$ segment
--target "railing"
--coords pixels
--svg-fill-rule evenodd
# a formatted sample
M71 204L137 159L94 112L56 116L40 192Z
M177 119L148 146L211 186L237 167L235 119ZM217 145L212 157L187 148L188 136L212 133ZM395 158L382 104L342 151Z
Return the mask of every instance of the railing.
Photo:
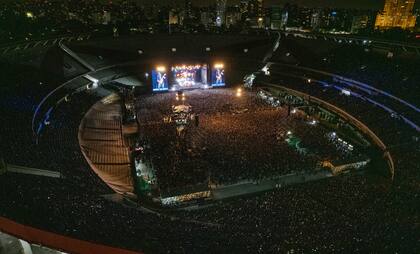
M67 42L84 40L88 40L91 38L91 34L79 34L81 35L67 36L62 36L53 38L23 42L17 42L13 44L11 43L7 45L0 45L0 56L7 56L5 55L16 53L20 51L25 50L44 47L48 47L56 45L60 43L61 42Z

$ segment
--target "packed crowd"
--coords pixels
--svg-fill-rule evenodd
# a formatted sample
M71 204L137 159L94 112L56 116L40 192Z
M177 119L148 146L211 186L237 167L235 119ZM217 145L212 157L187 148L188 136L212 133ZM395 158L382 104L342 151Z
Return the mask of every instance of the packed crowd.
M235 89L212 89L207 91L197 90L185 92L186 100L182 102L191 106L194 114L198 115L198 125L191 124L184 128L182 136L177 135L176 123L162 120L171 116L171 105L179 103L173 93L150 96L143 96L138 99L137 112L141 128L140 132L151 148L150 154L161 190L175 189L196 184L208 183L219 184L232 184L243 181L258 181L292 173L303 172L314 172L321 169L320 162L329 161L336 166L362 160L358 152L343 153L336 145L327 139L328 128L323 126L300 110L288 116L288 107L277 103L277 107L252 92L241 92L239 97ZM297 140L288 142L288 138Z
M136 206L124 205L106 200L99 195L111 192L90 170L81 155L77 142L77 128L84 113L97 98L87 94L79 94L68 102L57 107L54 115L39 141L39 145L34 144L30 122L34 108L42 94L33 83L19 82L2 86L0 114L3 121L0 126L1 140L1 154L6 161L20 165L61 171L65 177L58 179L9 173L0 176L0 215L39 228L85 240L149 253L268 253L272 252L291 253L321 252L338 253L349 252L416 253L420 247L418 240L419 167L420 153L419 146L413 140L412 130L404 127L401 122L368 103L338 94L332 89L309 89L306 81L298 82L294 79L280 79L312 95L337 105L368 124L389 146L396 164L396 176L392 184L389 179L368 172L360 175L349 174L320 181L282 188L250 197L243 197L233 200L211 203L208 207L196 210L164 211L149 212ZM273 109L264 102L251 96L233 97L239 103L228 103L209 94L206 98L188 101L200 117L199 128L208 129L204 134L200 131L188 133L192 139L186 145L189 149L206 143L215 152L222 152L223 147L202 135L210 135L211 126L218 125L232 135L224 140L217 134L211 136L214 141L244 142L239 135L269 136L276 141L277 133L266 133L251 127L258 124L266 128L268 124L255 118L256 112L281 118L285 116L284 109ZM150 123L149 132L151 138L159 133L160 141L174 147L175 129L153 120L171 113L166 100L158 99L173 94L150 96L153 103L139 102L139 114L142 120ZM306 122L297 116L292 116L298 119L276 122L285 130L294 129L293 133L305 140L325 133L322 129L303 126ZM180 155L161 152L168 148L156 146L156 153L161 163ZM266 152L267 147L261 147L262 137L256 137L253 142ZM239 126L239 120L247 120L250 126ZM14 76L36 80L28 74ZM208 176L193 172L205 181ZM296 160L302 157L291 152ZM250 144L240 144L250 149ZM237 174L230 170L225 174ZM256 170L250 176L255 177Z
M0 207L1 214L23 223L69 236L119 247L155 253L191 253L237 252L250 253L289 252L298 253L311 251L341 253L350 250L358 252L372 252L376 251L414 253L417 248L416 227L410 223L415 219L416 197L398 189L388 189L388 184L377 179L369 180L363 175L342 176L313 183L284 188L251 197L243 197L235 200L214 203L209 207L196 210L150 212L105 200L88 191L89 187L75 187L74 183L68 184L65 179L52 179L40 177L7 174L0 177L0 197L4 201Z

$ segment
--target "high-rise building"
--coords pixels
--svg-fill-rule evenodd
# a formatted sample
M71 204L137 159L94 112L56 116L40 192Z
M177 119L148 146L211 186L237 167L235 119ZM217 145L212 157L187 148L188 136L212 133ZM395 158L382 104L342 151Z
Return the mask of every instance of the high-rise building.
M380 13L377 16L375 24L375 28L384 29L396 27L399 27L403 29L410 29L415 27L416 20L416 16L413 15L413 11L415 0L386 0L385 3L384 10Z
M192 13L192 1L190 0L185 0L184 6L185 10L185 15L188 20L191 17Z
M251 17L264 17L265 11L264 7L263 0L248 0L246 1L241 1L241 9L247 8L247 10L246 10Z
M264 11L263 0L258 0L256 1L257 17L257 25L260 29L261 28L264 26L264 13L265 15Z
M247 13L248 12L248 8L249 2L248 0L241 0L240 3L239 7L240 9L241 14Z
M226 16L225 20L226 24L226 27L229 28L233 25L237 25L240 21L241 19L241 15L239 6L231 6L226 9Z
M354 34L359 32L360 30L365 29L368 27L369 23L369 16L367 15L360 15L358 16L354 16L353 18L350 32Z
M179 17L178 23L186 28L193 26L195 23L196 25L197 18L195 15L192 0L184 0L184 5L180 14Z
M418 8L414 10L414 14L417 18L416 25L417 32L419 32L420 30L420 8Z
M208 9L209 8L202 8L200 11L200 22L204 27L208 27L210 23L211 24L212 23L210 12Z
M179 17L180 19L180 14L179 10L175 9L171 9L169 12L169 17L168 19L169 25L175 25L180 23Z
M289 11L288 6L285 6L285 8L283 8L281 19L281 24L280 26L283 31L286 27L288 23L289 15Z
M227 0L217 0L216 3L216 26L220 27L224 24L225 24L226 6L226 4Z
M263 0L257 0L256 2L257 12L257 16L259 17L263 17L264 15L264 9Z
M272 6L270 9L270 28L274 30L278 30L282 29L282 8L279 6Z
M311 19L311 23L310 21L311 25L310 25L312 29L312 30L317 31L321 24L321 10L316 10L312 12Z

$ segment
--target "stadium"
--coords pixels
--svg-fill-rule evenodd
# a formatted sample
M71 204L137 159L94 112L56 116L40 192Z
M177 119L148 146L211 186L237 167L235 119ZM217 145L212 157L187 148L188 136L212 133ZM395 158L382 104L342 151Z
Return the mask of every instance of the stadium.
M418 250L419 152L419 46L396 44L365 38L265 31L252 35L185 34L134 36L111 38L80 37L59 39L3 49L1 64L1 98L0 237L5 242L12 238L3 248L30 243L33 250L46 247L67 253L235 253L384 252L414 253Z

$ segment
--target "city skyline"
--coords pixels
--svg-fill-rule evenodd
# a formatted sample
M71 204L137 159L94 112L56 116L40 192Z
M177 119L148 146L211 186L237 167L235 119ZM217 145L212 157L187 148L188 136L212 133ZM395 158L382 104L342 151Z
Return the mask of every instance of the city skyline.
M286 0L264 0L264 6L267 7L275 5L279 5L282 6L287 3L291 4L295 4L301 6L312 7L310 8L317 7L324 8L328 7L335 8L363 9L371 9L382 10L386 0L351 0L353 1L345 0ZM173 5L171 4L181 5L186 0L157 0L152 3L157 3L161 5ZM193 5L198 6L206 6L210 4L215 4L217 0L210 0L206 1L198 0L192 0ZM239 4L242 0L228 0L226 5L232 5ZM138 0L139 3L146 4L151 3L146 0ZM415 8L420 8L420 1L416 1Z

